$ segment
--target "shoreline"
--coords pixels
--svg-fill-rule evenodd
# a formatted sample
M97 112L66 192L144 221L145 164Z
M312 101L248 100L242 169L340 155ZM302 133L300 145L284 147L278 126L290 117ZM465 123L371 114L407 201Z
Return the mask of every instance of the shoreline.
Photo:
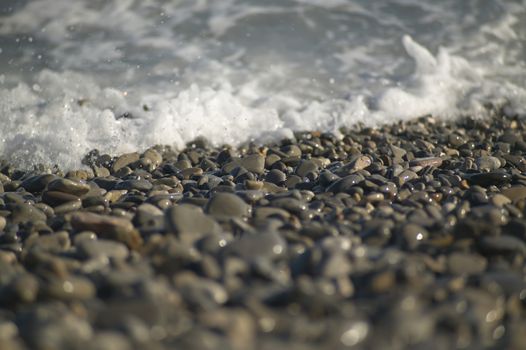
M510 113L497 112L489 118L443 121L430 116L375 128L345 129L341 139L329 134L314 132L295 133L296 138L264 146L249 145L239 150L226 147L212 148L199 139L180 152L163 147L113 157L92 152L82 160L92 171L77 170L62 174L25 172L4 164L0 170L0 267L0 330L0 348L13 349L181 348L190 349L381 349L518 348L526 347L526 285L525 278L526 234L526 120Z

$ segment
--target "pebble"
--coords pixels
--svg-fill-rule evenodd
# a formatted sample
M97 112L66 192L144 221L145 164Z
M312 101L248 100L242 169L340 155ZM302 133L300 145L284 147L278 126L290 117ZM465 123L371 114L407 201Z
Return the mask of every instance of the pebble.
M228 193L216 193L208 202L206 206L206 211L208 214L218 218L245 217L249 215L251 211L251 206L238 196L234 194Z
M218 232L220 228L217 222L210 216L202 212L202 209L196 206L187 204L183 204L181 205L174 206L166 210L165 217L166 229L170 232L181 235L187 235L194 236L196 239L207 233Z
M499 169L501 166L501 162L497 157L489 156L482 156L477 158L476 163L478 167L479 170L484 171L493 171Z
M361 126L342 128L339 136L318 132L295 132L294 138L270 144L213 147L203 139L190 143L185 150L159 145L145 151L113 157L93 150L84 160L91 169L66 171L38 168L22 171L4 161L0 170L0 346L6 349L5 340L21 348L50 349L105 348L140 349L225 349L454 348L525 348L524 325L526 230L526 165L522 130L526 129L524 118L495 108L496 117L446 120L429 116L374 128Z
M482 173L468 176L469 183L473 185L479 185L485 187L493 185L500 186L508 183L511 181L511 177L508 173L494 172L490 172L486 173Z
M124 154L120 156L114 161L111 169L113 173L114 173L120 170L134 162L139 161L140 157L139 153L135 152L132 153Z
M47 187L48 191L56 191L65 193L76 196L82 196L90 191L90 187L88 184L68 179L57 179L48 183Z
M521 200L526 199L526 186L512 186L512 187L505 189L500 194L510 199L512 203L516 203Z
M71 223L73 228L78 231L91 231L96 233L99 237L118 241L125 244L132 249L138 249L142 244L142 238L129 220L120 218L101 215L85 212L84 213L78 212L71 217Z
M409 162L410 166L414 167L416 166L425 167L430 166L435 167L439 167L443 164L443 159L439 157L427 157L423 158L418 158L414 159Z

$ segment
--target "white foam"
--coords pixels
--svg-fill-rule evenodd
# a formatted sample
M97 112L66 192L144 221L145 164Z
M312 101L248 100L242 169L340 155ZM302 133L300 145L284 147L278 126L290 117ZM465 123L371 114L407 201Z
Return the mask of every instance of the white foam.
M163 2L159 0L138 1L34 0L0 19L0 63L7 67L0 78L0 155L26 167L42 162L69 168L78 167L84 154L94 148L113 154L143 149L156 144L169 144L179 148L197 137L206 137L211 143L236 145L248 141L262 142L291 136L295 130L319 130L337 133L340 127L361 123L373 125L430 114L449 118L468 113L482 115L484 102L506 100L519 110L526 105L526 24L526 1L497 1L477 8L475 0L466 0L468 11L456 1L430 2L399 0L384 4L373 2L359 6L347 0L320 1L308 0L257 2L244 0ZM133 118L119 118L126 113Z

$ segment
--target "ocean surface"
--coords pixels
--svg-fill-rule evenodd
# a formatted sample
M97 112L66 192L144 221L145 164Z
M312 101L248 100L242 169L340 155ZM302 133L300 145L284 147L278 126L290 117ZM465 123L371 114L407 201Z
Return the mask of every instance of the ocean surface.
M374 125L431 114L444 118L484 115L486 103L506 104L519 113L526 112L526 0L377 0L0 0L0 156L26 168L38 163L57 164L64 168L78 167L84 154L94 148L113 154L144 149L155 144L168 144L179 148L200 135L215 145L270 141L291 136L294 130L316 130L337 132L340 127L362 123Z

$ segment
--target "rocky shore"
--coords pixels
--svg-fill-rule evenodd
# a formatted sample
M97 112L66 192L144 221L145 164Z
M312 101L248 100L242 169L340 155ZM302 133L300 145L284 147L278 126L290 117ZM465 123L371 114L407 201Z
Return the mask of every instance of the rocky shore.
M4 162L0 169L0 349L10 349L228 349L239 350L264 349L526 349L526 287L525 276L526 236L526 121L515 115L498 111L492 118L481 120L465 118L449 123L430 117L375 129L360 127L342 131L343 138L316 132L297 133L295 139L265 146L250 145L239 149L209 147L205 141L196 141L179 153L165 147L113 157L93 151L83 159L88 169L63 173L59 170L22 171Z

